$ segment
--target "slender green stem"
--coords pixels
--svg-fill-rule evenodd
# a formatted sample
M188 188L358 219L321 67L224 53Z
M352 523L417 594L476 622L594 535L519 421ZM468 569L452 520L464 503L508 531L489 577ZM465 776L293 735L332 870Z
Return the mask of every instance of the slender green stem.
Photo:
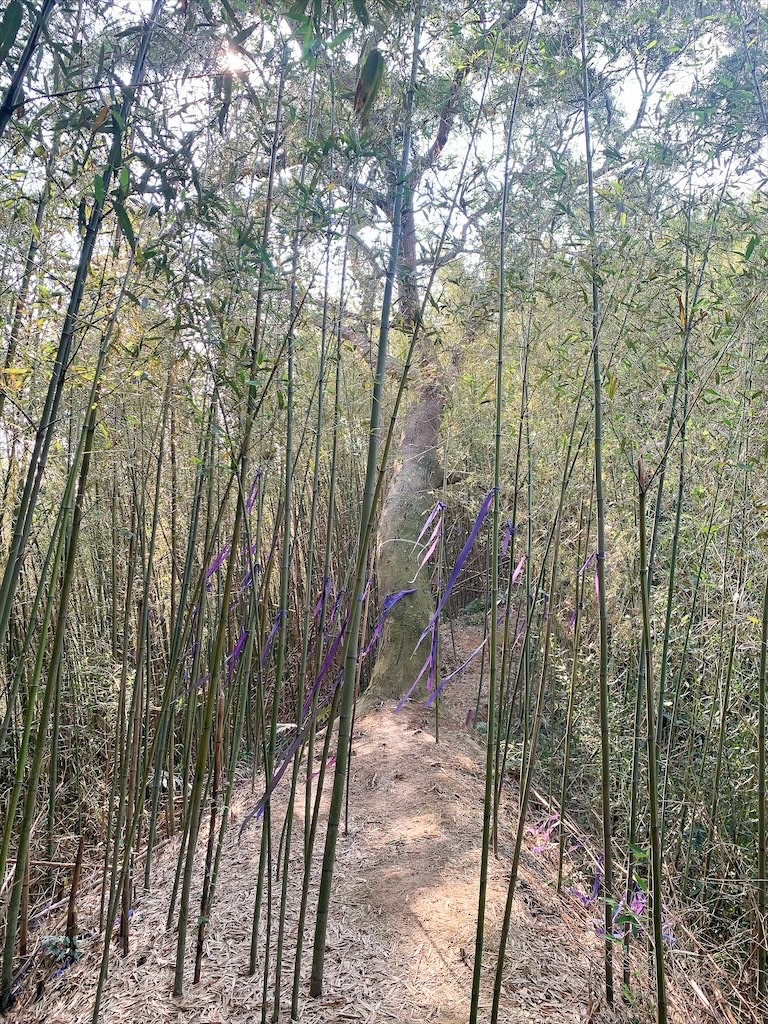
M664 956L662 886L662 864L658 806L657 750L656 741L656 718L652 664L651 630L648 585L648 563L646 525L646 494L649 481L642 460L638 463L640 554L640 581L645 659L645 667L648 776L648 798L650 818L652 888L651 896L652 906L656 992L656 1008L658 1024L667 1024L666 983Z
M398 175L389 260L381 313L376 370L374 379L370 421L367 465L360 524L356 571L350 597L350 616L344 661L344 673L336 761L322 868L315 933L310 991L314 997L322 994L327 931L336 848L344 793L353 706L359 632L370 529L377 487L382 394L387 357L387 349L393 293L398 270L403 203L410 157L411 139L411 119L417 78L421 21L421 0L417 0L413 37L413 52L403 128L402 156Z
M580 26L588 202L589 231L591 255L591 329L594 382L594 470L597 523L597 579L600 639L599 660L599 684L601 751L601 780L603 839L603 881L605 944L605 990L608 1003L612 1004L614 994L613 971L613 945L611 939L612 916L613 870L611 796L611 759L609 725L608 655L608 622L606 592L606 557L602 417L602 377L600 359L600 315L599 260L596 232L595 197L590 119L589 73L587 55L585 3L579 0Z

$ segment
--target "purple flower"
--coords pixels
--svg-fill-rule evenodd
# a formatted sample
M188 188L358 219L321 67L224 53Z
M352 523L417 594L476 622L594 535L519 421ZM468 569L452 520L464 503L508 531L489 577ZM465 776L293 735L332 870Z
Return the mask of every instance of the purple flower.
M592 901L596 900L599 894L602 883L603 876L602 873L602 869L603 859L601 854L598 858L598 862L596 867L591 894Z
M529 832L538 837L543 841L533 848L533 853L542 853L550 844L553 831L556 829L560 822L560 817L556 814L552 814L547 817L540 827L536 828L529 826Z
M585 893L574 887L569 890L570 894L574 896L585 907L589 906L593 901L592 895Z
M633 885L633 894L629 906L630 910L639 917L644 914L647 908L648 898L648 893L639 888L635 882Z

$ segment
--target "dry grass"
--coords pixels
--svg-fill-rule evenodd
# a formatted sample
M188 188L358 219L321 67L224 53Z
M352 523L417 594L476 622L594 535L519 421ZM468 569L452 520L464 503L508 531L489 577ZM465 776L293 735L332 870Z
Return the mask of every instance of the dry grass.
M462 724L477 692L477 664L449 686L441 715L440 744L434 744L433 714L414 704L395 715L390 704L364 717L356 732L352 767L349 835L340 837L326 960L326 987L322 999L310 999L304 984L301 1022L377 1022L465 1024L469 1012L482 820L483 740ZM190 928L185 997L171 997L176 936L164 928L177 851L176 842L167 843L158 856L152 890L137 897L128 957L113 953L102 1013L104 1023L185 1022L244 1024L262 1019L263 959L255 976L246 975L262 825L251 826L239 841L239 823L256 800L245 783L236 792L217 895L206 940L202 984L191 985L194 928ZM607 1010L602 999L602 946L589 913L573 896L556 894L556 850L533 829L527 837L506 960L502 1021L548 1024L653 1019L651 1000L639 998L638 1005ZM49 982L42 1000L18 1005L6 1020L66 1024L90 1021L102 943L97 937L86 943L86 956ZM490 864L482 1019L488 1019L497 940L506 893L509 849L517 819L513 792L503 808L501 856ZM301 842L303 823L298 817L291 861L283 996L289 1000L302 871ZM672 985L673 1021L720 1019L711 1002L706 1014L693 986ZM83 928L98 920L98 891L85 892L78 911ZM281 790L273 800L273 852L278 846L285 795ZM460 663L478 642L475 630L465 629L458 638L457 658ZM319 836L309 907L314 913L323 836ZM204 841L203 835L193 893L199 901ZM641 951L637 991L649 990ZM311 953L312 919L306 940L305 975ZM289 1020L289 1009L283 1000L280 1019ZM280 888L273 880L273 904ZM271 967L268 997L274 992ZM695 977L686 961L686 977Z

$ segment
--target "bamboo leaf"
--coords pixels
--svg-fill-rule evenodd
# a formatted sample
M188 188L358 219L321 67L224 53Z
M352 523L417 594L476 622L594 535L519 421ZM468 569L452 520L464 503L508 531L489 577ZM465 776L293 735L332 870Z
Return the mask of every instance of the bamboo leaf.
M21 24L22 16L22 5L20 0L11 0L5 11L0 27L0 61L4 61L8 55L16 39Z
M342 45L353 33L354 29L350 26L338 33L333 39L328 42L327 46L328 50L332 50Z
M130 246L131 250L135 252L136 242L134 231L128 214L123 204L116 202L113 205L118 221L121 230L127 241Z
M367 27L369 23L369 16L365 5L364 0L353 0L353 8L359 20L363 26Z
M750 240L745 251L744 256L745 262L750 260L759 241L759 236L753 235Z

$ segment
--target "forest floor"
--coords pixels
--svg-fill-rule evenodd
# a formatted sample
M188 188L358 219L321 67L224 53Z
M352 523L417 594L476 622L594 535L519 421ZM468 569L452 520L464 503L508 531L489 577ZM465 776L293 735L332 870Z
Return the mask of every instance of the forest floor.
M396 715L388 704L366 715L356 726L350 788L349 832L339 838L328 939L324 996L313 1000L307 994L322 835L317 840L305 953L302 1023L354 1022L467 1024L471 989L483 812L484 738L465 724L477 690L479 660L448 685L440 711L439 744L434 741L434 712L412 703ZM151 892L139 892L131 922L130 954L123 958L114 946L102 1007L103 1024L170 1022L249 1024L261 1020L263 959L255 976L247 974L261 829L253 823L239 839L240 824L260 794L243 782L235 794L216 898L206 938L201 984L192 985L196 928L189 928L185 995L172 998L176 935L166 931L165 924L179 841L171 839L157 854ZM557 895L557 835L547 835L548 811L539 802L531 809L507 951L501 1021L540 1024L652 1020L654 1015L645 977L639 979L635 1005L606 1008L602 994L602 942L596 931L595 911L572 894L578 862L580 888L590 888L594 861L587 844L568 839L574 849L562 895ZM90 1021L102 941L86 940L83 959L47 981L42 999L17 1005L6 1021L63 1024ZM487 1021L517 813L517 794L510 785L503 812L499 859L491 858L480 1020ZM297 917L301 892L303 819L295 824L291 866L281 1020L288 1021ZM679 993L671 986L672 1021L692 1021L695 990L681 981ZM81 929L95 928L98 920L98 889L83 892L78 909ZM480 630L466 626L456 636L456 665L479 643ZM288 777L273 799L273 852L278 845ZM206 836L204 828L192 896L199 901ZM638 973L644 976L647 957L640 948ZM620 947L614 961L620 978ZM280 887L273 883L275 906Z

